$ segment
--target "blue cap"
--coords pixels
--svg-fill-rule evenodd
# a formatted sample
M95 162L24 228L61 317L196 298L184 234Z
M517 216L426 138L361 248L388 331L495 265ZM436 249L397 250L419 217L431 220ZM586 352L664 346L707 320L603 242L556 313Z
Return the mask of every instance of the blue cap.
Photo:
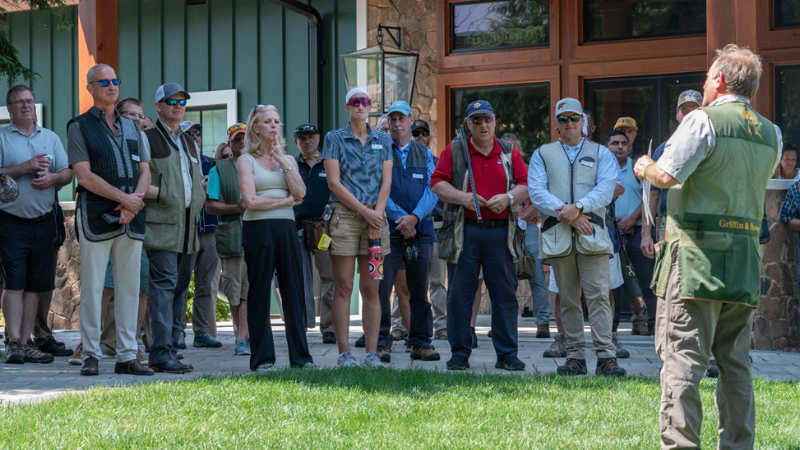
M493 109L491 105L487 101L483 100L478 100L469 104L467 110L467 118L468 118L476 114L493 114Z
M407 116L411 116L412 112L410 107L408 103L404 101L395 101L389 106L388 111L389 115L395 112L401 113Z

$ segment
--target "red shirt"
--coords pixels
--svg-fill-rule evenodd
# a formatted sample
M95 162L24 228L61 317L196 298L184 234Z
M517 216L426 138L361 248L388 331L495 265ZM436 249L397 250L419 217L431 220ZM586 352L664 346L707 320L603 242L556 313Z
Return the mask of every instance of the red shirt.
M487 201L496 195L506 193L506 176L500 156L502 152L501 147L496 137L493 149L486 156L479 152L468 138L470 156L477 193ZM431 178L431 188L443 180L451 184L453 160L450 143L439 156L439 161ZM514 148L512 152L512 161L514 184L519 185L527 185L527 175L528 169L518 150ZM484 220L501 220L508 218L508 208L496 214L487 207L481 207L481 215ZM465 218L476 219L477 216L475 212L465 208ZM467 181L468 192L472 192L471 184ZM460 190L462 186L453 186Z

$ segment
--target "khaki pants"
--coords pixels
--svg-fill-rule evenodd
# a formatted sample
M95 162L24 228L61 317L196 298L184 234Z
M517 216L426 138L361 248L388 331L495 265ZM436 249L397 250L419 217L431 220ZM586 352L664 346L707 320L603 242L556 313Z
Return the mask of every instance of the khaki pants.
M612 336L612 318L609 300L610 273L608 255L590 256L579 255L574 250L569 256L550 260L561 299L561 317L565 333L567 348L567 358L585 359L584 321L581 300L581 288L585 294L591 328L593 347L598 358L615 358L615 348L611 342Z
M719 449L752 449L754 445L755 427L755 407L749 351L750 347L753 309L747 305L697 300L679 299L680 283L677 264L673 262L665 297L658 302L655 334L656 350L663 363L661 374L662 394L660 416L662 449L700 448L700 436L702 420L702 404L698 385L704 376L712 353L719 367L716 395L716 403L719 414Z

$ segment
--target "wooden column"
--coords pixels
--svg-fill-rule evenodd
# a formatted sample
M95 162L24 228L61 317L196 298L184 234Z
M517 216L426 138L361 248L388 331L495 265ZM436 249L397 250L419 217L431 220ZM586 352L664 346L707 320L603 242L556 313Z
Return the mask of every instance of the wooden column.
M79 70L77 86L80 102L80 113L88 110L93 104L92 98L86 89L86 74L90 68L96 64L103 63L109 65L117 70L119 59L118 24L118 9L117 0L83 0L79 2L78 35L78 64Z

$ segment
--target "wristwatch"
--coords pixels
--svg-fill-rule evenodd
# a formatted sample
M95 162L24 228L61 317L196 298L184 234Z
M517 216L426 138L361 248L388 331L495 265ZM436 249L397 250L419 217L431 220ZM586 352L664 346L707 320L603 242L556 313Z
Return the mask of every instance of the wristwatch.
M575 203L576 208L583 214L584 208L583 204L579 201Z
M285 174L293 170L292 166L289 166L285 169L281 169L284 174Z
M514 205L515 199L513 195L509 192L507 193L509 200L509 207Z

